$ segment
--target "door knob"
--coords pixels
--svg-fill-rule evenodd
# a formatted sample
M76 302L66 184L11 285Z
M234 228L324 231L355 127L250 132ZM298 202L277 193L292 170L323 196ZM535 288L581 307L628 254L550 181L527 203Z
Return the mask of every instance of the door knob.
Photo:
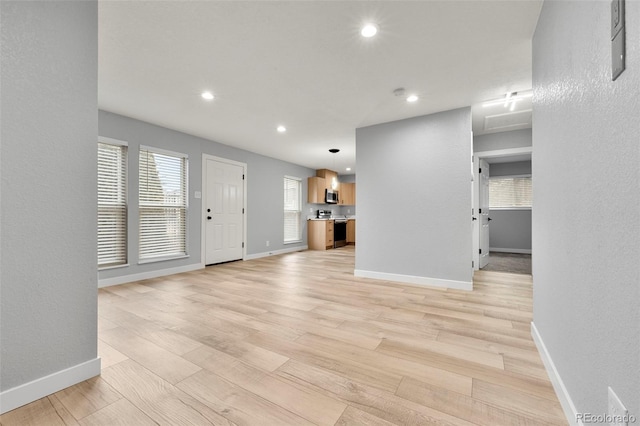
M491 221L493 219L489 218L488 217L488 221Z
M207 216L207 220L211 220L212 219L211 216Z
M472 221L476 221L478 219L476 217L472 217Z
M209 207L207 210L207 212L210 212L211 211Z

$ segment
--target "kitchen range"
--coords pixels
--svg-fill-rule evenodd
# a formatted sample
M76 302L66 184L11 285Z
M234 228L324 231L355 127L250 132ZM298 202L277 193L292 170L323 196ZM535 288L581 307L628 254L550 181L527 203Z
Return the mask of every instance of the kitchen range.
M333 220L333 230L334 234L333 239L334 248L346 246L347 242L347 233L346 229L347 225L347 220L346 216L342 215L338 216L333 216L331 210L317 210L316 218L319 219L329 220Z
M355 219L349 219L344 215L333 215L331 211L321 209L316 211L316 217L309 220L308 229L308 243L309 249L316 250L324 250L334 248L342 247L350 243L355 243ZM351 225L353 228L353 241L349 241L347 229Z

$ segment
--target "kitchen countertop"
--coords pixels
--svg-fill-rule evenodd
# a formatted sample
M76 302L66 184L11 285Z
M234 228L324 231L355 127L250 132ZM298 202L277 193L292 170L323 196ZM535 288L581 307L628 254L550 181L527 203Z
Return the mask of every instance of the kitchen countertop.
M341 219L343 220L346 218L342 217L336 218L337 217L325 218L321 218L311 217L306 220L322 221L331 220ZM354 220L356 219L354 215L353 217L346 217L347 220Z

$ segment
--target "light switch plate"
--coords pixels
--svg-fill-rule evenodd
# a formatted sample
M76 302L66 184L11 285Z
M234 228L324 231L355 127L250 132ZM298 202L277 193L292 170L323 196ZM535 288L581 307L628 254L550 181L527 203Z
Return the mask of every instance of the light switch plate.
M608 387L608 414L610 418L609 424L612 426L628 426L628 412L620 400L611 387Z
M625 69L625 32L624 27L615 37L612 41L611 55L612 65L612 80L615 81L618 77Z
M611 39L613 40L620 30L624 27L625 15L625 4L624 0L611 0Z
M611 0L611 41L612 81L615 81L618 77L625 69L625 0Z

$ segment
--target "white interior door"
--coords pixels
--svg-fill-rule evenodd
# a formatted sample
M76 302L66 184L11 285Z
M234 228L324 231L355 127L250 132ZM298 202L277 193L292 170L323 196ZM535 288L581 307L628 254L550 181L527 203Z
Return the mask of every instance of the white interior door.
M244 223L244 166L233 163L206 158L205 174L206 173L203 205L205 218L205 264L212 264L241 259L243 258Z
M490 172L489 165L483 158L479 162L479 220L479 253L479 267L482 268L488 264L489 258L489 225L490 221L489 212L489 180Z

